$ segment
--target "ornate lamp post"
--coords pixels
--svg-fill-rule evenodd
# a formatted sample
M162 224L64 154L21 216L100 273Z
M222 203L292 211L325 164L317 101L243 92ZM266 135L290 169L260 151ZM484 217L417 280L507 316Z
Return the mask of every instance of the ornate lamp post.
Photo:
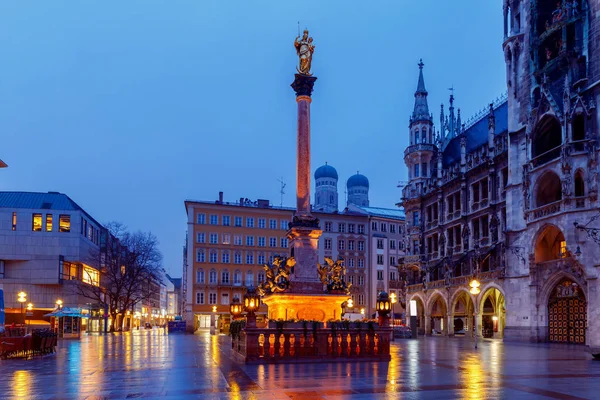
M27 314L30 318L29 319L29 323L30 325L30 320L32 315L33 309L33 305L32 303L28 303L26 308Z
M256 327L256 317L255 313L258 309L260 304L260 296L253 287L249 287L247 291L244 295L244 309L247 313L247 318L246 327Z
M56 309L59 310L63 308L63 301L61 299L57 299L59 300L56 300L55 305L56 303Z
M394 306L397 301L397 297L395 293L391 293L390 296L391 303L392 317L392 326L393 330L395 326L395 319ZM392 331L392 341L395 341L394 334Z
M377 299L376 304L376 308L378 313L379 319L379 326L389 326L389 314L391 310L391 303L390 298L387 292L380 292Z
M469 284L470 288L469 292L475 296L479 294L481 290L480 289L481 283L477 280L477 276L479 271L479 247L477 244L474 248L475 254L475 270L472 279ZM477 321L479 317L477 315L475 319L474 334L474 346L477 350L477 338L479 329Z
M236 296L236 299L235 297L230 305L230 312L232 316L232 320L236 320L240 315L242 311L242 305L239 299Z
M27 300L27 294L24 292L22 291L17 294L18 297L17 300L20 304L21 308L21 312L23 323L24 326L25 324L25 317L23 309L23 305Z

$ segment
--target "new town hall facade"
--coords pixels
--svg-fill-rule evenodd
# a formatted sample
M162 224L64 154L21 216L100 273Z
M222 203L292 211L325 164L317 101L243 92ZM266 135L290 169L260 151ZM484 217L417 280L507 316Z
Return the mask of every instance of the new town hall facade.
M405 149L404 158L409 171L409 183L403 190L400 205L405 208L408 248L400 268L407 283L405 300L417 302L419 330L427 334L473 334L510 340L545 341L587 345L594 355L600 353L600 284L598 278L600 263L600 243L592 239L600 226L598 195L598 130L600 115L596 106L600 100L600 3L593 1L504 0L504 44L508 96L490 105L483 116L463 125L451 95L449 109L440 113L440 124L436 127L429 109L421 62L413 112L410 119L410 145ZM479 294L472 294L468 284L475 277L481 284Z

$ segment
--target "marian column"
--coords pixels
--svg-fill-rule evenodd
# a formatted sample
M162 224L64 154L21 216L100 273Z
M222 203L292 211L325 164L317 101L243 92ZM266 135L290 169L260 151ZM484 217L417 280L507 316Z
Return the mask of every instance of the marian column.
M341 261L326 259L327 266L320 266L318 262L318 240L322 233L319 227L319 220L312 215L310 203L311 172L310 161L310 112L311 96L316 78L310 72L312 57L314 46L306 29L302 37L297 37L294 43L299 59L299 64L292 87L295 91L298 112L297 119L297 208L287 234L290 241L290 257L285 259L276 259L272 266L266 265L267 280L259 287L263 301L268 307L269 319L298 319L323 321L340 318L342 303L348 299L348 288L343 279L345 271Z
M298 71L291 86L295 92L297 105L297 205L295 214L288 233L290 240L291 254L296 260L293 276L293 284L292 291L313 292L323 293L323 286L319 281L317 270L318 256L318 239L322 233L319 227L319 221L311 213L310 195L311 181L310 146L310 105L312 101L311 95L316 78L310 72L314 47L312 39L305 30L302 37L297 37L294 43L299 59Z

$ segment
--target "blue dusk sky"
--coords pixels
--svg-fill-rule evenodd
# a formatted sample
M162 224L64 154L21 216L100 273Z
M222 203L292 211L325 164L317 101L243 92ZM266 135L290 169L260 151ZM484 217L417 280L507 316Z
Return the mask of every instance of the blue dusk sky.
M502 39L502 4L501 0L278 1L168 0L35 1L5 1L0 3L0 126L3 145L0 158L10 165L2 173L0 190L55 191L66 193L100 222L121 221L133 230L151 231L158 236L166 270L181 277L182 251L187 226L184 199L215 200L221 190L227 200L264 198L279 206L280 177L287 183L283 204L294 207L296 107L292 84L297 59L293 44L299 26L308 27L316 45L312 71L317 78L312 105L312 171L327 160L340 174L340 209L344 206L344 185L347 178L358 170L370 179L370 205L393 208L401 196L397 184L408 177L402 155L408 141L408 119L413 107L419 59L423 57L430 109L437 124L441 102L448 103L449 87L455 87L456 105L462 109L463 121L506 91Z

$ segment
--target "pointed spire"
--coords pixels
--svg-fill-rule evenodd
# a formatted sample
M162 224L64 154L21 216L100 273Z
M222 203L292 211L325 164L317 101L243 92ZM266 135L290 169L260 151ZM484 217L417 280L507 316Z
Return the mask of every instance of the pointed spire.
M419 75L417 89L415 93L415 101L413 113L411 117L411 122L421 120L431 120L431 116L429 112L427 99L428 93L425 87L423 73L424 62L423 64L422 58L418 64L419 68Z

